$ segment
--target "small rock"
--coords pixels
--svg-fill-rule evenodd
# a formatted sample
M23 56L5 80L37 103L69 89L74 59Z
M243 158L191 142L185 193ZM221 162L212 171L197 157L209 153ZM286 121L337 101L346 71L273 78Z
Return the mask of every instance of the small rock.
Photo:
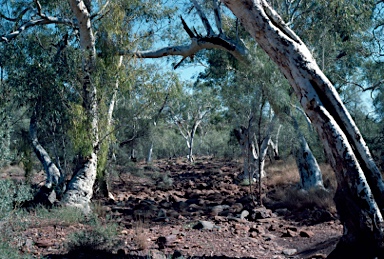
M281 252L285 255L292 256L293 255L298 252L297 251L296 249L285 249Z
M169 246L173 244L172 243L176 240L177 236L175 235L170 235L166 236L161 236L157 239L155 243L159 246L159 249L164 249L164 248Z
M270 218L272 217L272 211L268 209L261 207L263 208L258 208L253 210L250 218L253 220L256 220Z
M245 219L249 216L249 212L246 210L244 210L241 212L240 219L244 220Z
M179 259L183 258L183 257L182 253L178 250L175 250L172 256L172 259Z
M297 236L297 233L295 231L288 229L287 228L286 233L285 231L282 235L282 237L293 237Z
M257 238L258 237L258 233L254 231L252 232L250 232L249 236L253 238Z
M238 235L239 234L243 232L245 233L249 232L249 229L251 229L247 226L243 224L235 224L234 227Z
M207 221L200 221L195 225L194 224L193 229L204 229L211 230L213 229L215 225L211 222Z
M263 237L265 241L270 241L276 238L276 236L272 234L266 234L261 236Z
M163 218L167 217L166 212L164 209L160 209L157 216L159 218Z
M243 205L240 203L236 203L234 204L230 207L230 211L233 213L240 213L243 209Z
M218 216L221 211L222 213L223 209L222 205L218 205L213 207L212 206L211 215L214 216Z
M294 232L297 232L298 231L297 227L289 226L286 228Z
M35 245L41 248L47 248L53 245L54 245L54 241L49 239L42 239L37 241L36 240Z
M271 224L268 229L270 231L276 231L277 227L276 229L276 225L272 224Z
M214 219L216 222L216 223L221 222L226 222L229 220L225 217L221 216L215 216Z
M228 221L232 221L239 222L241 221L241 219L236 217L229 216L227 217Z
M29 238L25 241L25 246L27 250L28 251L32 250L33 246L33 240Z
M302 230L302 232L301 230L299 234L301 238L302 237L307 237L309 238L314 236L314 233L312 231L308 230Z
M254 226L251 227L249 231L250 233L253 232L258 233L256 234L261 234L261 235L265 234L265 229L263 227L254 225Z

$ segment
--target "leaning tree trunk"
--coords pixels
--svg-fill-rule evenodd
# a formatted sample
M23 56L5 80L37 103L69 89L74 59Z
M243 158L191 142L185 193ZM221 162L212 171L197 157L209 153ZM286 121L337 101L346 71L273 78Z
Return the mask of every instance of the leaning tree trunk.
M96 53L95 48L95 39L92 30L90 13L83 1L79 0L69 0L72 11L78 21L79 26L80 46L83 53L83 106L89 121L89 131L92 148L91 152L85 157L81 167L70 181L63 199L64 204L81 208L86 212L90 211L89 203L93 194L93 188L96 178L97 166L98 160L97 155L99 147L98 130L98 111L96 86L92 82L92 76L95 66Z
M293 125L298 137L298 146L295 151L295 156L296 162L300 176L300 181L301 187L305 190L309 190L313 188L324 188L321 170L304 136L299 128L296 118L295 119L292 115L291 119L293 120Z
M384 257L384 243L383 219L379 207L383 209L384 186L381 176L359 131L332 84L319 68L307 47L295 33L291 31L265 0L222 0L241 22L246 29L276 64L291 84L305 112L312 122L322 141L329 161L336 174L338 185L335 200L340 219L344 226L344 234L338 245L339 250L357 257L365 258Z
M37 133L37 124L36 111L34 111L31 117L30 121L29 132L32 145L34 152L39 160L43 166L46 177L46 181L44 187L40 188L38 192L34 198L34 202L41 204L53 205L56 200L57 196L61 196L63 191L64 178L60 170L52 160L50 156L38 140Z

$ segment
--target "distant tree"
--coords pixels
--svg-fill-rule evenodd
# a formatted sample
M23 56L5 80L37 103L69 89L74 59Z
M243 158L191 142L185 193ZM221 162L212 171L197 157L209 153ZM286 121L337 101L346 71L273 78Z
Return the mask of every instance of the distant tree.
M207 89L199 89L196 87L186 87L182 95L170 101L166 108L166 111L169 115L169 119L175 125L186 142L188 149L188 153L187 157L190 162L194 162L193 148L196 135L198 129L208 122L212 111L219 108L218 100L211 90Z

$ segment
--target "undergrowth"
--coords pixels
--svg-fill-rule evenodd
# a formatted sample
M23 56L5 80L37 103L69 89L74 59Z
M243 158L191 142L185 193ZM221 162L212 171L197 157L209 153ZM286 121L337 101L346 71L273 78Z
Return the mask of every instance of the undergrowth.
M298 169L294 163L285 163L283 164L277 163L268 167L268 176L266 180L266 184L269 191L267 195L270 199L279 204L278 207L285 208L289 210L300 210L306 208L315 208L327 210L331 212L335 212L335 205L333 199L336 186L336 182L334 173L328 165L322 165L321 167L325 189L319 188L310 189L306 191L300 188L299 183L300 182Z
M96 251L94 250L106 251L111 250L115 247L119 245L121 241L117 239L118 231L117 233L118 225L114 223L108 223L102 222L96 217L92 217L87 223L88 227L83 230L77 231L69 235L68 240L66 245L70 253L80 250L84 252L85 251Z

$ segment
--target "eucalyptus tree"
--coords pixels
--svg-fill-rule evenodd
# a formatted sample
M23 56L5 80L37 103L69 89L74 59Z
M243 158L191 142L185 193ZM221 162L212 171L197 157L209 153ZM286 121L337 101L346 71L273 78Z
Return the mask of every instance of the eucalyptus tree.
M281 71L289 81L299 99L301 104L321 138L329 161L335 172L338 184L335 200L339 215L345 229L344 234L334 254L341 250L346 253L353 251L353 255L366 258L383 257L384 246L383 241L384 234L383 230L383 220L380 208L383 208L383 183L380 172L374 162L363 138L350 115L341 101L334 87L318 66L309 50L300 38L285 24L281 18L266 1L240 1L225 0L224 2L240 20L244 26L277 65Z
M71 0L67 2L57 1L47 1L41 2L37 1L5 2L2 10L1 21L3 25L0 40L5 45L15 42L21 42L24 35L32 37L34 32L41 30L45 31L48 36L61 35L58 37L68 37L66 43L77 52L79 57L73 65L77 70L74 78L76 82L59 82L52 80L52 84L57 83L56 87L68 88L77 95L77 99L65 99L71 102L72 122L72 133L68 131L74 138L78 156L78 165L63 197L63 203L80 207L86 210L90 209L88 204L93 194L93 187L97 174L97 169L102 167L105 156L105 147L103 142L110 126L111 116L113 112L115 93L119 85L118 73L112 71L123 67L115 47L135 47L132 43L140 37L148 39L146 47L151 43L152 27L148 26L146 32L141 31L137 34L131 33L139 28L133 25L132 17L138 27L148 21L160 21L169 8L160 9L158 4L150 2L144 5L139 1L103 1L97 2ZM42 147L38 141L33 117L31 127L31 134L37 155L42 159L43 164L52 164L48 152L44 153ZM39 83L45 78L33 77L31 72L28 76ZM105 91L104 87L110 87L111 91ZM40 106L45 103L36 103ZM53 185L57 184L54 180Z
M220 109L219 102L213 90L203 87L199 87L198 83L191 86L185 85L183 90L177 98L175 98L168 103L165 110L168 113L169 119L177 128L184 139L188 148L188 153L187 157L190 162L194 162L194 156L193 151L195 138L199 128L203 127L203 125L208 123L213 111Z
M181 83L177 75L172 72L165 72L158 64L146 64L136 60L134 71L130 80L129 87L120 90L120 97L117 104L115 115L115 135L120 148L124 152L130 152L132 158L132 151L139 153L140 157L146 157L147 162L151 162L153 153L156 156L156 143L159 143L157 131L158 124L164 124L167 117L165 110L170 101L179 96L181 89Z

